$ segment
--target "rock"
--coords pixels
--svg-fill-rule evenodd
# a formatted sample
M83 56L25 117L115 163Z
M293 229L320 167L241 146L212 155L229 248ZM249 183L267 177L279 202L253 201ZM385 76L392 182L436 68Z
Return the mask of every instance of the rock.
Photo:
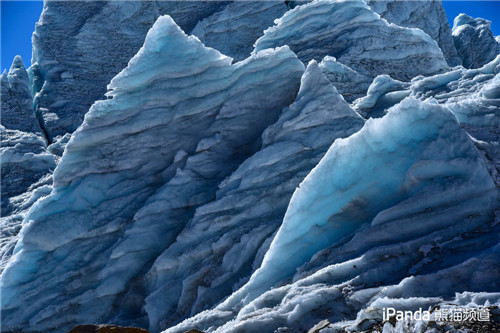
M320 333L321 330L328 327L330 324L329 320L328 319L324 319L326 320L323 320L317 324L308 331L308 333Z
M66 333L149 333L149 331L145 329L134 327L124 327L112 325L78 325Z

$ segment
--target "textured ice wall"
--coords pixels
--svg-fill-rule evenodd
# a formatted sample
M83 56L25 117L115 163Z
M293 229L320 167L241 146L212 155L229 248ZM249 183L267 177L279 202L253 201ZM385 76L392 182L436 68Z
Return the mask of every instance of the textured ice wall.
M29 79L28 75L20 56L16 56L8 73L6 71L0 76L1 88L1 108L0 129L1 145L0 149L1 179L0 248L0 269L2 271L11 254L14 246L18 238L17 235L21 227L22 214L34 201L30 199L32 192L44 183L56 166L56 157L47 151L47 142L34 111ZM38 191L33 197L38 197L42 192Z
M205 29L197 29L210 46L220 47L224 54L242 59L249 55L253 43L272 22L283 13L286 8L282 2L271 2L269 7L246 3L233 4L225 1L45 1L44 9L33 36L33 61L35 65L35 99L37 111L42 116L43 124L51 140L55 137L75 130L81 123L85 114L94 101L105 98L106 86L115 75L124 68L143 43L146 33L160 15L169 14L181 28L189 34L202 18L205 23L200 23ZM252 17L251 23L243 24L226 20L227 24L219 21L228 15L235 17ZM223 10L221 14L213 14Z
M34 111L33 104L33 100L31 92L31 84L23 62L20 56L16 56L8 73L6 71L0 76L1 88L1 124L8 129L39 134L44 137Z
M274 20L282 16L288 9L284 1L236 1L228 4L222 9L208 17L201 20L194 28L191 33L199 38L206 45L214 48L227 55L232 56L236 62L247 58L253 50L253 45L258 38L263 35L263 31L267 28L273 25Z
M26 191L30 185L48 172L49 167L55 168L54 158L50 158L50 154L43 154L47 144L34 112L29 80L21 56L16 56L8 73L6 71L0 76L1 88L1 107L2 145L1 149L2 169L1 195L2 201L1 216L7 216L12 208L9 199Z
M213 49L207 48L196 38L185 35L169 16L160 17L149 32L144 45L124 70L110 82L108 100L96 102L87 114L83 125L74 133L54 174L54 191L50 196L37 202L28 213L15 254L1 277L2 299L2 331L58 331L87 321L105 322L121 314L136 324L145 325L144 319L127 316L128 307L119 307L113 311L117 297L163 248L176 233L175 227L169 234L154 233L160 239L157 243L146 234L131 247L124 248L119 245L127 236L127 229L146 214L134 216L156 191L171 179L193 171L210 175L220 170L221 177L257 150L262 131L277 119L282 109L294 100L305 67L287 47L261 52L242 62L231 66L231 59ZM201 165L193 164L200 155L215 163L233 159L235 164L219 170L210 168L215 164ZM201 196L216 190L216 183L197 189ZM161 231L163 220L156 220ZM270 91L280 93L271 96ZM153 231L156 225L148 225ZM151 206L145 210L151 212Z
M37 199L50 194L51 173L56 167L57 158L46 150L46 142L42 135L10 129L0 126L0 137L1 141L0 154L1 171L2 175L1 184L1 193L2 201L0 223L0 271L2 271L11 256L15 245L19 238L18 234L21 228L21 223L28 209Z
M446 73L428 77L417 77L410 83L399 82L385 75L377 76L368 89L367 95L353 102L354 109L367 118L372 117L380 117L384 115L388 107L398 103L408 95L423 100L433 100L448 107L455 115L463 127L475 140L476 147L484 154L489 166L490 172L497 184L500 184L500 151L499 147L500 137L498 130L500 123L500 105L498 101L500 97L500 55L492 61L478 69L466 69L462 67Z
M282 225L265 256L261 267L254 273L249 282L213 310L201 313L165 332L181 332L194 327L211 332L237 332L249 330L272 331L280 327L306 330L326 317L333 323L353 316L358 310L383 297L399 298L422 297L420 301L411 303L410 308L437 303L462 291L493 291L499 288L498 228L494 218L494 210L498 208L498 191L481 156L449 110L441 106L408 98L394 108L383 118L367 121L363 129L346 139L337 139L318 166L313 169L293 195ZM294 282L276 287L277 282L286 282L292 277Z
M221 183L213 201L198 208L192 219L169 248L157 258L146 279L151 281L149 289L153 292L145 299L151 329L167 328L169 323L188 314L192 315L212 306L239 287L260 264L272 238L280 224L293 191L307 174L317 163L334 140L339 137L346 137L360 129L364 123L363 119L352 110L324 76L316 63L312 61L302 77L300 90L294 103L289 107L285 108L277 122L266 129L262 137L263 148L243 162L234 172ZM131 245L141 230L145 230L151 220L137 221L130 233ZM168 213L168 204L163 204L163 213L156 217L161 220Z
M453 34L454 42L459 55L462 59L463 66L467 68L478 68L493 60L500 52L500 46L493 35L490 28L491 22L481 18L477 18L475 19L465 14L461 14L454 19Z
M341 93L345 100L350 103L357 98L365 96L368 88L372 82L372 76L364 75L337 61L334 57L327 56L318 64L326 76L334 85L340 94Z
M380 74L387 74L399 80L407 80L418 75L429 75L443 72L449 69L444 57L436 42L421 30L417 29L404 28L388 23L368 7L364 1L343 1L323 0L303 5L289 11L276 22L275 26L266 30L264 36L257 40L255 51L283 45L288 45L302 61L307 62L312 59L319 60L326 56L333 56L340 62L363 74L373 76Z
M367 2L371 8L389 22L403 27L418 28L422 30L437 42L450 66L460 65L462 62L457 53L452 36L452 31L448 23L447 17L440 0L424 1L400 1L368 0Z

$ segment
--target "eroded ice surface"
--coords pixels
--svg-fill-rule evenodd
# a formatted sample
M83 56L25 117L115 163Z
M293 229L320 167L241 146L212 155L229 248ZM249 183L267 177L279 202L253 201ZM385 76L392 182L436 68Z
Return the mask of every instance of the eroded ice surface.
M478 68L493 60L500 52L500 47L493 35L490 28L491 22L481 18L474 18L462 13L454 19L453 32L453 36L455 45L464 67L469 68Z
M195 26L191 33L199 38L206 45L214 48L225 54L232 56L236 62L248 57L253 50L253 45L258 38L262 36L265 29L273 25L274 20L282 16L288 9L284 1L264 1L256 3L252 1L236 1L228 4L221 10L202 20Z
M57 160L47 149L47 141L34 112L30 81L22 60L20 56L16 56L8 73L6 71L0 76L1 86L1 104L0 133L1 145L0 149L1 179L0 254L0 271L5 266L17 241L23 215L32 203L34 197L39 197L42 192L47 196L47 191L37 191L37 195L33 193L37 188L47 183L46 178L50 178L51 172L55 169Z
M218 332L307 330L325 318L334 323L330 328L365 329L380 319L382 306L392 305L409 310L446 303L474 305L498 304L498 221L499 145L499 57L477 69L447 68L455 59L450 33L439 2L361 2L335 2L326 0L304 5L299 2L47 2L34 36L34 62L27 72L17 57L10 72L2 75L2 197L8 208L0 219L0 271L8 263L16 245L15 255L0 279L2 291L2 331L64 332L77 324L93 322L143 326L155 333L193 315L171 332L195 328ZM475 26L474 32L462 33L480 50L490 44L488 22L472 19L459 26ZM163 13L170 13L178 25L219 51L205 47L197 38L186 36L169 17L161 17L143 42L149 27ZM248 60L255 40L288 8L292 8L257 43L257 49ZM306 67L288 47L266 48L288 44L301 60L317 59ZM364 121L353 109L370 119L361 131ZM82 126L71 136L80 123L91 104ZM4 196L6 187L17 190ZM478 59L471 48L466 55Z
M249 3L233 4L226 1L56 1L47 1L33 36L33 72L35 99L35 105L43 120L42 124L51 140L57 136L72 132L82 123L84 116L94 101L105 98L106 86L113 77L123 69L142 45L147 32L160 15L169 14L183 30L190 33L199 22L197 30L208 46L220 47L220 51L239 60L247 57L252 49L253 43L271 23L287 9L283 2L272 2L262 6ZM228 20L228 16L251 18L250 22Z
M0 76L1 86L1 124L8 129L39 134L44 137L34 111L33 104L33 100L31 92L31 86L28 75L21 57L16 55L8 73L6 71Z
M433 304L464 290L493 291L498 290L499 273L495 268L499 264L497 226L493 214L498 205L498 190L481 156L449 110L437 104L421 102L408 97L382 118L368 121L362 130L348 138L336 140L320 163L313 169L293 195L282 225L265 256L262 264L246 284L213 310L201 313L165 332L178 332L195 327L211 332L238 332L252 329L271 331L280 327L307 329L326 317L339 322L374 301L388 297L395 298L422 297L421 302L413 302L411 307ZM293 277L294 282L269 290L274 285Z
M135 217L136 213L162 185L193 173L197 182L209 181L205 188L196 188L201 197L215 191L217 184L201 176L221 172L221 177L258 149L259 138L263 129L276 120L284 107L292 102L297 92L304 66L287 47L260 52L240 63L231 66L231 59L213 49L207 48L196 38L185 35L169 16L159 18L149 33L143 46L125 69L110 82L108 100L95 103L85 118L84 124L73 134L54 173L54 191L50 196L37 202L28 213L15 254L1 277L2 295L2 326L12 330L52 330L56 327L70 328L79 323L91 321L105 321L121 312L107 311L127 285L168 242L168 237L175 237L175 226L170 235L155 234L160 240L159 247L148 236L138 241L135 246L147 245L142 253L138 248L118 249L120 241L134 221L154 212L154 207L147 206L146 213ZM171 204L189 204L191 187L184 187L185 195ZM234 164L218 171L218 164L234 158ZM200 158L212 163L205 166L195 162ZM142 324L141 318L127 319ZM279 95L270 95L268 91L279 91Z
M302 61L306 62L312 59L320 60L326 56L333 56L340 62L365 75L375 76L379 74L388 74L397 79L407 80L418 75L429 75L446 71L448 66L441 51L436 42L420 29L403 28L389 23L371 10L364 1L335 1L323 0L303 5L289 11L278 20L274 26L266 30L264 36L257 39L255 51L287 44Z
M443 74L427 77L415 77L410 84L399 82L385 75L377 76L368 89L367 95L353 102L354 109L367 118L383 116L389 107L398 103L407 96L412 96L422 100L433 100L448 107L471 136L475 138L475 144L486 157L492 174L496 182L500 183L499 169L500 149L499 150L500 135L498 131L499 126L500 106L498 102L500 95L500 56L497 56L494 60L478 69L466 69L461 67Z
M262 149L246 160L228 177L220 184L214 201L198 208L192 219L176 239L175 243L159 256L149 274L151 294L146 298L146 310L150 319L150 328L154 329L167 327L168 322L189 314L194 314L215 304L248 279L249 274L260 265L262 258L282 220L291 195L298 184L320 159L334 140L339 137L347 137L361 128L364 122L348 105L324 76L316 63L311 61L302 78L300 90L294 103L284 110L277 122L266 129L262 137L263 144ZM170 298L163 297L168 291Z
M440 1L402 1L368 0L367 2L371 8L389 22L403 27L418 28L422 30L437 42L450 66L455 66L461 64L461 60L457 54L452 36L452 31L448 23L446 14Z

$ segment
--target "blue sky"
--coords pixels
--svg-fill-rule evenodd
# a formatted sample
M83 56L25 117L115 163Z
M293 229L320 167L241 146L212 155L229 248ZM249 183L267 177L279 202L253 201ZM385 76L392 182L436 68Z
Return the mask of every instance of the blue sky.
M43 1L9 1L1 0L1 70L8 69L15 55L20 54L26 66L29 66L31 59L31 37L36 22L37 22L43 7ZM492 21L492 28L494 35L500 35L500 1L443 1L443 5L447 13L448 19L452 26L453 20L459 13L463 12L473 17L482 17Z

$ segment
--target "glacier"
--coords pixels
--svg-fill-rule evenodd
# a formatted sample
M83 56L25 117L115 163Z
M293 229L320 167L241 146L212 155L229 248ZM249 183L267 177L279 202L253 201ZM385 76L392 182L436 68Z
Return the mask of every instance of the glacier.
M77 129L91 105L98 99L105 99L106 87L110 80L122 70L141 47L149 29L160 15L168 14L173 17L177 24L189 34L194 29L207 46L222 47L221 51L236 59L241 60L249 55L253 43L272 22L282 14L286 8L283 3L275 2L262 8L241 2L232 4L227 1L155 1L45 1L43 10L33 36L33 79L35 107L49 140ZM239 24L227 28L224 17L240 16Z
M282 224L260 266L245 285L213 310L201 313L165 332L182 332L194 327L211 332L237 332L258 329L273 331L279 327L310 328L325 316L339 320L372 299L422 297L420 304L438 302L423 297L452 296L466 288L490 291L498 290L499 273L498 268L498 224L494 228L494 212L498 207L498 190L481 156L468 136L448 109L437 104L420 102L409 97L390 110L384 118L368 120L360 131L346 139L337 139L323 158L294 192ZM449 278L460 275L461 283L436 285L434 281ZM293 277L292 282L270 290L278 281ZM491 272L478 280L473 268ZM433 256L423 255L426 248L435 252ZM392 285L390 281L402 281L400 285ZM489 258L478 266L481 257ZM442 259L447 254L445 267Z
M456 48L459 55L462 59L463 66L467 68L478 68L493 60L500 51L500 46L493 35L490 28L490 22L481 18L473 18L463 13L455 18L453 28L453 37Z
M404 1L382 0L369 0L367 3L371 9L389 22L403 27L414 28L419 28L437 42L445 57L449 65L453 67L462 63L455 47L451 29L448 23L445 11L439 1Z
M1 123L2 208L0 220L0 329L4 332L67 332L78 324L104 324L141 327L153 332L287 332L432 331L465 329L436 322L436 309L489 307L493 316L485 331L498 323L499 290L500 162L500 49L487 21L460 14L451 30L440 1L425 2L316 0L312 1L47 1L33 36L33 58L28 68L19 56L1 76ZM431 321L385 321L381 312L388 306L404 310L430 309Z
M159 256L148 274L153 282L149 288L155 291L146 298L146 310L150 318L150 327L158 327L161 318L178 318L189 314L189 309L200 310L215 304L250 274L249 268L258 266L271 238L278 228L294 189L319 160L334 140L339 137L346 137L360 129L364 123L363 119L351 109L313 61L308 66L302 78L299 92L294 103L284 109L280 118L266 129L262 136L262 149L247 159L219 185L215 200L197 209L193 218L177 238L175 243ZM179 295L164 299L164 293L168 290L177 290ZM213 281L206 285L207 276L214 276ZM211 244L218 244L210 251L205 250Z
M317 1L300 6L286 13L255 42L255 51L287 44L297 55L301 60L306 62L312 59L319 60L326 56L333 56L340 62L363 74L373 76L380 74L388 74L397 79L408 80L420 74L429 75L443 72L448 69L448 65L436 42L420 29L405 28L390 24L372 11L364 1Z
M226 161L237 161L252 153L259 135L266 126L276 120L283 107L291 103L299 87L303 65L287 47L264 51L232 66L231 59L213 49L207 48L195 37L189 37L182 32L169 16L159 18L148 34L143 47L124 70L110 82L108 95L110 99L96 103L86 115L83 125L73 134L53 175L54 190L50 196L36 203L26 217L14 255L2 276L2 325L19 328L28 326L48 329L55 325L66 326L90 319L99 320L99 310L92 315L74 310L74 315L69 315L72 302L93 302L95 309L104 309L112 305L115 297L159 250L148 234L125 253L121 250L121 234L125 237L127 226L154 213L155 205L147 203L174 191L179 202L172 202L172 215L197 203L191 199L192 187L181 188L186 191L185 204L174 183L193 175L201 202L213 192L217 173L197 176L201 171L197 162L200 158L213 163L215 172L224 173L216 167ZM168 229L174 238L179 225L171 227L164 222L154 233L162 247L168 245ZM48 292L45 296L25 292L43 284ZM269 98L268 90L280 90L280 97ZM37 267L42 259L47 270L44 275ZM51 279L54 264L61 278ZM75 246L88 248L84 253L71 251ZM136 269L130 266L130 257L135 257ZM174 184L162 192L160 184ZM63 228L69 219L73 221L71 228ZM69 311L67 316L59 317L58 311ZM22 305L26 302L32 303L29 310ZM57 288L61 283L68 287L63 290ZM58 305L47 306L56 298ZM93 246L98 239L102 247ZM85 290L92 284L95 291ZM224 165L228 173L232 165ZM142 252L137 247L142 245L146 247ZM19 271L26 272L20 280ZM102 301L94 303L96 297Z
M48 150L46 137L40 126L33 107L33 100L29 75L20 56L16 56L9 71L5 71L0 77L1 87L1 120L0 131L1 145L0 149L1 177L0 252L0 272L4 268L10 257L17 241L22 219L29 208L37 199L50 193L51 175L57 164L58 158Z

